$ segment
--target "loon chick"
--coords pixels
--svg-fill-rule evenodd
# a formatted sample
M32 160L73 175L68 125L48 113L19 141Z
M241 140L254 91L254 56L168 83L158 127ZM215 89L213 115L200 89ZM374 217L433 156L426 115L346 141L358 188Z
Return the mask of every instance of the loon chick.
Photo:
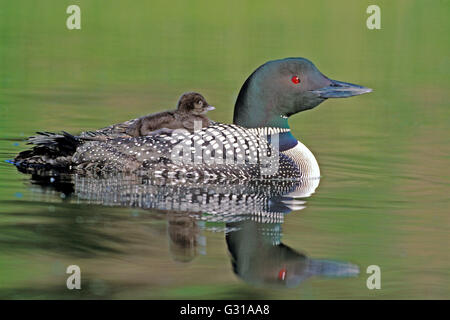
M232 179L255 179L269 176L274 178L311 177L320 177L320 171L316 160L311 152L291 134L287 118L297 113L311 109L330 98L344 98L371 92L371 89L353 84L332 80L322 74L311 61L303 58L288 58L267 62L255 70L245 82L240 91L235 105L232 125L216 123L187 135L178 134L134 137L113 139L105 141L96 141L82 142L77 146L68 166L79 170L132 171L143 171L169 177L176 177L180 174L197 177L223 176ZM21 159L20 165L27 165L27 159Z
M87 131L83 132L76 137L66 132L59 133L43 132L37 132L37 135L28 138L28 144L33 144L36 146L31 150L27 150L18 154L15 159L15 164L21 168L41 166L44 169L63 169L69 166L72 160L72 156L75 152L78 146L87 141L105 141L118 138L128 138L149 135L157 135L163 133L170 133L175 129L185 129L193 133L194 127L198 129L214 123L205 116L207 111L216 109L209 105L204 97L200 94L196 92L188 92L181 95L178 101L176 110L160 112L144 116L140 118L130 120L93 131Z
M212 123L205 115L207 111L214 110L214 107L209 105L205 99L201 94L194 92L190 92L182 95L179 100L176 110L157 113L144 116L136 120L126 131L127 134L134 137L148 135L150 134L155 135L162 132L170 132L175 129L185 129L191 132L194 132L194 125L198 123L198 129L209 126Z
M194 132L194 125L197 130L208 126L213 123L205 114L209 111L216 109L213 106L209 105L205 98L199 93L195 92L187 92L180 96L177 105L177 109L169 111L165 111L144 116L94 131L89 131L81 133L79 137L85 140L92 140L103 141L114 138L125 138L152 135L157 135L163 133L170 133L176 129L185 129L190 132Z

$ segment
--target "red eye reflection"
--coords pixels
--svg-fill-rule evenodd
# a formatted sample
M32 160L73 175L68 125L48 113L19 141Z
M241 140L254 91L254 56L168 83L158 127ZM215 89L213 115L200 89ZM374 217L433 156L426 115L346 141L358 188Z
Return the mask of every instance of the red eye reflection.
M284 268L280 270L278 274L278 278L279 280L283 280L284 281L286 277L287 270Z
M295 84L299 84L300 82L300 78L297 76L293 76L291 79L291 81Z

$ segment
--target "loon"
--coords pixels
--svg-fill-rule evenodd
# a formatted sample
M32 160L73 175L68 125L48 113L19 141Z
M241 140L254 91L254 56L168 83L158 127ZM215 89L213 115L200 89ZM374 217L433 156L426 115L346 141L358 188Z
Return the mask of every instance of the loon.
M145 116L138 119L126 130L127 134L134 137L149 135L156 135L163 132L168 133L172 132L175 129L185 129L191 132L194 132L194 126L196 122L200 124L200 128L209 126L213 123L205 116L205 113L215 109L214 107L209 105L205 99L201 94L194 92L190 92L182 95L179 100L176 110L162 112Z
M176 110L166 111L151 114L96 130L83 132L77 136L73 136L63 131L61 135L49 132L36 132L39 134L28 138L28 144L32 144L37 145L31 150L27 150L20 153L16 156L14 163L21 169L25 171L36 171L36 169L63 169L71 163L72 158L77 146L86 141L105 141L120 138L128 138L149 135L157 135L163 133L170 133L175 129L184 129L192 132L196 128L200 128L208 126L215 123L205 116L206 112L216 109L210 105L200 93L194 92L188 92L181 95L178 101Z
M36 157L35 149L40 154L48 152L41 157L39 163L51 168L63 168L78 172L137 172L171 178L198 178L205 177L209 179L224 177L231 179L261 179L320 178L320 172L318 164L312 152L292 135L288 123L288 118L297 113L311 109L330 98L344 98L372 92L370 88L330 79L321 73L312 62L304 58L286 58L267 62L255 70L244 83L238 95L234 110L233 124L214 123L193 133L177 131L148 136L111 138L105 141L90 141L64 132L56 138L51 137L29 141L37 145L27 153L21 153L15 160L16 165L23 168L32 165Z

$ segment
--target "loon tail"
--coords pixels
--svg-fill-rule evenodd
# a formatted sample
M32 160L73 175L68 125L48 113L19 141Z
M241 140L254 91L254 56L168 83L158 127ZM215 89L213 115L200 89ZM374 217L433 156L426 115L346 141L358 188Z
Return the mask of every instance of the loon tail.
M37 135L28 138L28 144L35 146L32 149L21 152L14 158L14 163L17 167L26 168L61 168L59 169L68 168L71 162L71 159L78 146L82 143L81 139L64 131L60 133L44 132L37 132Z

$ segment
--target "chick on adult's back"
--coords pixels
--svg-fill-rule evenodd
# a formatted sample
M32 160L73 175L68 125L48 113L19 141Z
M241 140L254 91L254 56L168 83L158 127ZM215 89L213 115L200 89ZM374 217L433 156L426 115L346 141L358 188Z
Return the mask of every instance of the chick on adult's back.
M206 100L201 94L194 92L189 92L182 95L178 102L176 110L168 111L152 114L139 118L132 123L125 132L129 135L133 137L151 135L156 135L163 132L166 133L176 129L185 129L191 132L194 132L194 127L198 129L208 126L212 123L205 115L207 111L214 110L214 107L209 105Z
M31 150L27 150L22 152L17 155L14 161L16 165L25 167L40 166L58 168L63 168L69 166L72 160L72 156L78 147L84 143L91 141L105 142L120 138L130 138L144 136L156 136L162 133L170 133L176 129L185 129L192 133L196 129L200 129L214 123L205 116L206 112L214 109L201 94L194 92L188 92L181 95L178 101L176 110L166 111L148 115L92 131L85 131L78 135L72 135L66 132L59 133L45 132L37 132L37 135L28 138L28 144L36 145Z

